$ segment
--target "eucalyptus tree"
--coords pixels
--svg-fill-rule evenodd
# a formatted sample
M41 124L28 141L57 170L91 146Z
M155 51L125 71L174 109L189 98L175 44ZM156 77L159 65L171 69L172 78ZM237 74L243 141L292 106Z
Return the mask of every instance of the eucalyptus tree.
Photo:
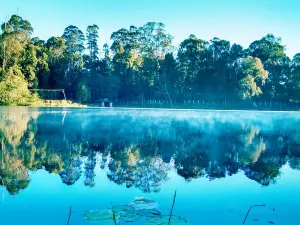
M87 44L87 48L89 52L89 56L91 61L94 62L98 59L99 52L98 47L98 43L99 33L98 35L99 28L98 26L94 24L87 27L86 36Z
M245 58L240 60L238 70L239 79L238 84L238 94L240 98L244 100L249 98L250 99L253 97L263 94L262 89L268 77L269 72L265 70L263 65L260 59L249 56Z
M207 83L208 93L211 95L216 95L213 97L219 100L220 99L224 99L227 91L227 85L229 77L229 70L228 66L229 66L230 47L230 42L225 40L222 40L218 38L213 38L210 42L210 44L208 48L209 55L208 60L210 61L209 64L212 69L210 69L211 74L209 74L205 79L209 82Z
M142 56L139 50L138 32L137 27L131 26L128 30L124 28L112 33L111 38L113 42L111 48L113 55L112 62L112 66L113 74L119 78L120 82L119 98L134 97L138 94L139 84L139 73L143 60Z
M247 50L247 53L251 56L259 58L262 62L266 70L269 71L269 76L265 86L263 89L264 94L262 97L267 100L287 100L286 84L288 83L289 71L289 66L290 60L285 52L285 46L281 44L281 38L276 38L273 34L268 34L268 35L259 40L255 41L251 44Z
M300 55L299 53L294 56L290 66L291 68L291 73L288 86L289 91L288 89L290 100L292 100L294 102L300 102Z
M168 33L167 32L164 24L159 22L149 22L142 26L143 27L138 28L138 32L140 45L140 49L143 55L149 58L156 58L163 59L167 53L173 52L171 51L174 50L172 43L173 37Z
M164 24L159 22L149 22L144 25L138 29L140 47L139 50L142 54L143 60L141 71L139 76L142 90L143 90L143 94L146 94L146 96L154 96L158 94L154 90L161 86L159 78L161 67L160 63L165 57L166 53L171 53L174 49L172 43L173 37L167 32Z
M245 57L245 53L242 46L237 44L233 44L230 49L228 63L228 76L226 81L226 85L227 87L226 92L225 101L230 100L234 100L238 97L236 91L236 90L238 86L238 75L237 70L240 59Z
M71 25L66 28L65 29L63 34L62 37L65 40L67 48L67 52L73 54L82 54L85 49L84 44L85 38L83 33L78 27Z
M33 29L31 25L28 21L17 15L13 15L9 20L1 25L2 32L1 37L1 41L2 45L1 45L2 69L2 73L5 73L5 71L8 67L17 65L20 59L24 53L24 48L29 44L31 37L32 32L33 34Z
M178 84L179 86L178 79L177 63L173 54L171 53L167 53L164 58L160 63L160 72L159 77L155 90L156 91L160 94L166 97L166 98L169 102L171 107L173 107L173 103L176 99L178 96Z
M24 48L23 54L21 56L18 64L21 68L22 74L24 75L28 82L29 87L33 88L37 88L38 86L38 77L36 76L37 70L37 66L38 62L36 50L34 45L30 43L28 43Z
M109 61L111 60L110 51L109 45L106 43L103 45L104 59L105 59Z
M180 74L179 80L181 92L185 99L187 97L193 99L198 92L199 88L205 86L207 75L209 68L207 57L208 57L208 42L204 40L198 38L194 35L190 35L188 39L184 40L180 45L178 52L178 70Z
M66 43L64 39L60 37L52 37L47 40L46 44L48 55L48 62L50 73L49 71L49 76L48 83L50 88L64 88L65 86L65 75L67 66L67 62Z
M66 52L67 68L66 66L65 71L64 88L68 90L67 91L73 95L75 93L77 86L79 82L82 78L83 70L84 63L82 55L83 55L85 48L84 44L85 38L83 33L78 27L71 25L65 29L63 34L62 37L65 41L66 45Z
M34 87L37 83L37 76L36 78L35 73L37 62L36 53L34 47L30 42L31 36L33 29L30 23L19 16L14 15L6 22L1 25L2 32L0 38L0 46L2 66L0 76L0 84L1 88L0 99L1 97L0 104L25 105L30 104L31 95L27 87Z
M38 83L38 87L41 88L49 88L49 74L50 70L49 69L48 54L48 50L46 46L45 41L41 40L38 38L32 38L31 41L31 43L34 47L36 55L37 60L36 69L36 75Z

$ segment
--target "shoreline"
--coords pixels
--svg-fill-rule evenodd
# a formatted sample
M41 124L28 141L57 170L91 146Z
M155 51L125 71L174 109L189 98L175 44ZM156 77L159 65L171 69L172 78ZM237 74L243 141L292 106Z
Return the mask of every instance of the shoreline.
M53 106L38 105L34 106L0 106L0 108L4 107L5 108L43 108L56 109L54 108L61 109L65 108L74 109L91 109L112 110L110 111L117 110L133 110L148 111L146 110L153 111L205 111L209 112L213 111L218 112L266 112L283 113L281 112L291 113L300 112L300 110L275 110L263 109L259 110L251 109L216 109L210 108L212 109L202 108L170 108L148 107L129 107L119 106L111 107L91 106L87 105L61 106Z

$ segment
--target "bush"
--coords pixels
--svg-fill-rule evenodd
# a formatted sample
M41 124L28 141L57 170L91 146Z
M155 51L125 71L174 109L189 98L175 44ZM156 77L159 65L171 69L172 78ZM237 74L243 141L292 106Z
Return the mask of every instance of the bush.
M38 97L36 95L32 96L28 88L28 84L23 75L17 70L10 70L2 80L0 83L0 105L17 106L19 105L24 106L31 105L34 100L34 99Z

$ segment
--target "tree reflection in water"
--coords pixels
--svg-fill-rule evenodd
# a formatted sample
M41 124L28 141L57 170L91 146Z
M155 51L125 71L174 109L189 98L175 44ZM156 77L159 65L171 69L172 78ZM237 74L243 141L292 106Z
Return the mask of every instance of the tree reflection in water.
M85 186L95 187L95 168L98 166L107 171L107 178L118 184L138 188L145 192L159 192L162 184L169 180L169 171L174 170L187 181L203 177L207 178L211 181L236 174L241 171L249 178L265 186L275 183L280 176L280 169L287 164L293 169L300 170L300 120L296 116L279 114L275 116L265 116L260 119L263 113L247 117L247 113L233 115L226 113L221 117L220 113L202 112L198 117L158 116L125 113L118 115L94 111L88 111L81 113L77 111L68 113L64 121L62 119L65 113L58 111L50 113L46 111L36 111L23 109L22 111L7 111L1 112L0 130L0 185L6 188L9 193L15 195L27 187L30 181L29 172L41 169L60 175L63 184L72 185L79 181L82 175Z

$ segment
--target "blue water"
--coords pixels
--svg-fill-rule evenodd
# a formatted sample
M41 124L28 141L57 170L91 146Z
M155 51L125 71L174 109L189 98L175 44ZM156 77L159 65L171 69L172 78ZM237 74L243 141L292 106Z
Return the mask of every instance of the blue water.
M22 108L1 108L0 112L1 116L0 129L1 152L0 157L0 179L2 186L2 199L0 203L0 225L40 225L67 224L70 206L72 206L70 225L101 224L114 224L114 221L94 222L87 222L82 214L89 210L101 210L116 205L121 205L133 202L136 197L144 197L156 202L158 210L163 214L169 215L175 190L177 194L173 214L186 218L190 224L242 224L249 207L258 204L266 204L266 206L253 208L250 213L245 224L279 224L300 225L299 213L300 204L300 113L268 112L173 110L78 109L44 109ZM20 180L27 180L29 184L21 187L17 185ZM128 224L143 224L143 220ZM66 168L71 168L69 173Z

